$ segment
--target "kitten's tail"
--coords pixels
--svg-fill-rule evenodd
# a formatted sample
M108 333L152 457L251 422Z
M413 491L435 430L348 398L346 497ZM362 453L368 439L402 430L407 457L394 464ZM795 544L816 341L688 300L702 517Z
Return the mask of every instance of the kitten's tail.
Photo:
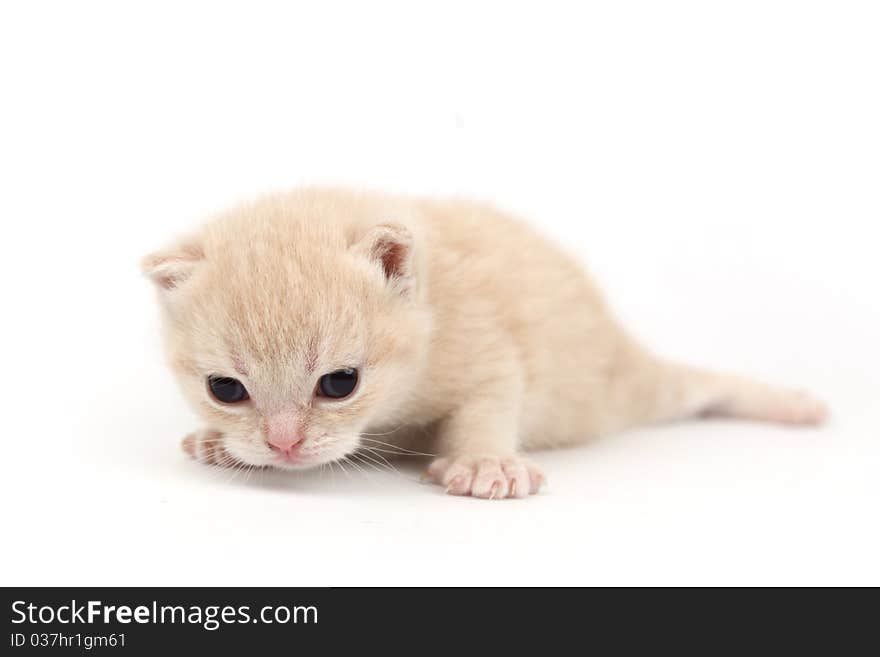
M829 413L826 405L806 391L774 386L733 374L723 373L655 360L653 365L657 388L653 396L654 406L650 411L653 421L661 422L696 417L727 417L794 425L818 425L826 420Z
M794 425L818 425L826 420L829 413L825 404L805 391L766 384L743 376L697 368L658 358L627 336L613 350L614 356L606 368L608 377L603 388L608 392L603 404L611 421L605 432L647 424L674 421L698 417L726 417Z

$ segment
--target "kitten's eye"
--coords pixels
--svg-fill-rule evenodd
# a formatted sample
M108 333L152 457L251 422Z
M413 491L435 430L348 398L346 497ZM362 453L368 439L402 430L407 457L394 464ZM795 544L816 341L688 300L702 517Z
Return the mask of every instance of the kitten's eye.
M350 395L354 390L358 381L358 370L350 368L345 368L326 374L320 378L319 383L318 390L321 396L336 399L344 398Z
M247 400L249 397L247 390L241 382L234 378L215 376L208 377L208 386L214 398L221 403L230 404Z

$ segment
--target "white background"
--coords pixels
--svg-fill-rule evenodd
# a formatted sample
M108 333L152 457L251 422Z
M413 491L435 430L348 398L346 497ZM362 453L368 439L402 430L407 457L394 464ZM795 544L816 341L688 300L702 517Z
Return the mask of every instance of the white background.
M0 216L2 224L2 521L1 584L185 585L498 584L880 584L878 508L880 497L880 262L880 13L872 2L556 2L225 3L7 2L0 10ZM302 182L341 183L395 191L485 198L526 215L587 262L620 314L639 336L664 354L811 388L832 403L833 421L820 431L718 421L645 429L572 450L534 455L550 476L546 493L524 501L489 502L443 496L439 489L413 482L419 466L401 467L402 474L314 476L267 474L244 480L187 461L177 443L195 425L160 355L154 292L136 268L140 257L228 203Z

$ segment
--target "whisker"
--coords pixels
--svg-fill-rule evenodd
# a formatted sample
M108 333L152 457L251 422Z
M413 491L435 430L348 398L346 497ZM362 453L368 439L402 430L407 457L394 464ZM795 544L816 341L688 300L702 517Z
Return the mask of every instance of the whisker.
M362 467L353 461L351 461L347 455L343 460L348 463L362 474L369 480L372 482L369 478L369 473Z
M382 467L395 473L396 474L400 474L398 470L386 459L380 455L362 453L358 455L363 459L365 459L372 463L376 464L376 467Z
M351 476L349 472L345 469L340 460L335 461L335 462L345 474L348 479L351 479Z
M399 450L405 454L421 456L435 457L436 454L414 451L416 450L410 450L406 448L381 441L376 440L372 438L366 437L370 434L362 434L362 439L391 449Z
M372 455L361 452L356 452L351 455L371 463L378 471L382 472L387 471L397 476L410 481L419 481L419 479L410 476L401 472L385 459L379 455ZM376 461L374 457L380 458L385 462Z
M234 468L234 472L233 476L230 480L230 483L241 475L247 472L247 464L241 463Z
M397 431L403 427L403 425L401 425L397 427L396 428L386 432L380 433L363 433L360 435L369 436L382 436L389 435Z
M369 449L372 451L385 453L397 456L409 456L416 457L429 456L433 457L433 454L428 454L408 452L397 451L395 450L371 446L369 447L362 445L361 448L365 449Z
M366 467L373 471L377 472L382 473L382 471L375 463L365 459L363 455L356 453L352 453L347 456L348 459L357 459L358 462L363 464Z

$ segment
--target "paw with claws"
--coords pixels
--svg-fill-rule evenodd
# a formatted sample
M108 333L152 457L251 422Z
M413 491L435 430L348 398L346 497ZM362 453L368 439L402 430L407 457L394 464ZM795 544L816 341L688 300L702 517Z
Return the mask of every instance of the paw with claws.
M488 499L521 498L538 492L545 480L543 473L533 464L518 456L460 456L453 458L439 458L431 464L426 474L429 480L444 487L447 494L470 496Z
M200 430L186 436L181 443L184 451L198 462L225 467L230 467L237 464L238 460L231 456L224 448L222 434L212 430Z

